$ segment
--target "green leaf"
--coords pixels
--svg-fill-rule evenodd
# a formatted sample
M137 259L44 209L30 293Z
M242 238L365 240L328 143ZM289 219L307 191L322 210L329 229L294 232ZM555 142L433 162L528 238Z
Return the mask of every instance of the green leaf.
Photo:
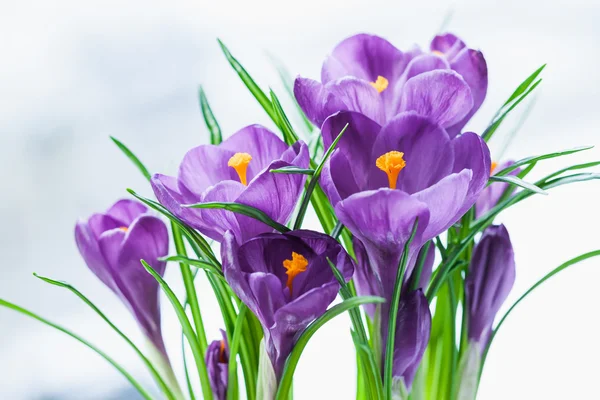
M146 366L161 389L169 399L176 399L176 397L155 368L151 362L135 344L115 325L114 325L98 307L77 289L69 283L48 278L34 273L33 275L37 278L45 282L55 286L64 288L70 291L82 300L108 324L122 339L124 339L140 358Z
M323 168L325 163L335 149L339 141L344 133L348 128L349 124L347 123L342 129L333 142L323 157L320 163L317 167L304 194L298 213L297 218L294 225L294 229L299 229L302 225L303 220L306 213L311 196L319 180L321 172Z
M126 146L116 138L112 136L110 136L111 139L117 146L134 164L144 176L147 180L151 181L151 175L149 171L134 153Z
M568 184L587 181L600 179L600 174L596 173L579 173L558 178L545 182L544 188L548 189Z
M207 202L205 203L201 203L182 206L189 208L212 209L223 209L250 217L266 224L276 230L282 233L288 232L291 230L283 225L273 220L264 212L253 207L238 203L212 202Z
M210 133L210 144L216 145L222 142L222 135L220 127L213 113L209 104L202 86L199 86L199 101L204 120L207 127Z
M171 262L178 262L186 264L192 266L197 267L224 279L222 271L218 269L212 264L205 261L194 259L189 258L184 256L177 255L173 256L163 257L159 258L160 261Z
M228 369L228 381L229 383L227 393L227 400L233 400L237 399L237 394L232 389L232 383L237 383L237 356L242 336L242 330L244 322L248 309L245 305L242 304L237 318L230 347L230 351Z
M544 64L540 67L521 83L504 104L503 107L506 106L523 93L527 90L546 66L546 64Z
M283 134L285 141L288 145L292 145L299 140L299 137L295 131L283 109L279 100L274 92L270 90L271 101L277 118L276 124L278 125Z
M564 270L585 260L595 257L600 256L600 250L596 250L578 256L567 261L551 271L539 280L533 285L521 296L513 304L499 321L491 336L483 357L484 363L492 342L500 328L506 319L519 304L531 293L549 279Z
M291 174L295 174L314 175L314 171L313 169L309 169L301 168L293 166L286 166L288 167L284 167L277 169L272 169L268 172L276 173Z
M392 373L396 323L397 319L403 280L408 261L409 254L409 247L416 234L418 226L418 219L416 217L411 234L404 246L402 254L399 262L394 289L394 291L390 305L388 331L383 373L384 389L385 399L392 400L392 388L393 378Z
M556 152L549 153L537 156L528 157L517 161L513 164L494 174L494 176L503 176L508 174L521 166L530 164L535 163L542 160L550 159L572 154L583 151L588 150L593 148L595 146L582 146L574 148Z
M492 182L504 182L508 183L512 185L521 187L532 192L544 195L549 194L543 190L535 185L524 181L521 179L513 175L498 176L492 175L489 180Z
M354 297L332 307L307 327L298 338L294 347L290 355L286 361L278 389L276 399L279 400L288 399L294 373L299 360L307 344L312 337L322 326L335 317L351 309L365 304L374 303L384 303L385 299L373 296L364 296L360 297Z
M135 378L128 373L121 365L101 350L89 342L73 332L38 315L17 305L2 299L0 299L0 306L1 306L11 309L45 324L66 334L75 339L89 348L105 359L123 375L140 394L145 400L152 400L153 398L135 379Z
M270 117L277 125L278 120L271 102L268 97L256 83L244 68L232 54L221 40L217 39L220 46L227 59L230 64L253 95Z
M545 181L563 174L563 173L575 170L591 168L592 167L600 165L600 161L596 161L592 162L585 163L579 164L577 164L564 168L553 173L545 177L544 180Z
M198 371L199 378L201 383L203 398L207 400L212 400L213 398L212 392L204 359L204 354L202 353L200 344L197 337L183 308L175 294L161 276L148 264L143 259L141 262L144 267L156 280L171 303L175 311L181 325L184 333L190 345Z

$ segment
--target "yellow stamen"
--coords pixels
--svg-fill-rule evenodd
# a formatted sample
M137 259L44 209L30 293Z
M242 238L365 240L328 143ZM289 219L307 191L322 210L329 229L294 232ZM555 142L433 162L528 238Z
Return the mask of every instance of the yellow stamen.
M433 50L432 53L433 54L437 55L438 56L444 56L444 52L443 54L442 52L437 50Z
M128 232L129 228L127 227L119 227L118 229L125 232Z
M492 161L491 165L490 174L493 174L494 170L497 168L498 164L496 161Z
M403 158L404 154L403 152L391 151L386 153L379 157L376 161L376 166L387 174L389 182L389 186L392 190L396 188L397 180L399 174L402 169L406 166L406 162Z
M246 186L247 184L247 170L249 163L252 159L251 155L247 153L236 153L228 160L228 166L234 168L238 175L241 183Z
M219 362L222 363L226 363L225 356L224 357L225 348L225 344L224 340L221 340L220 343L219 358Z
M291 296L293 287L293 281L296 276L301 273L306 271L307 265L308 267L308 262L306 258L300 254L292 251L292 259L290 260L287 259L283 261L283 265L286 270L286 273L288 277L286 285L289 289Z
M370 82L371 85L380 93L384 91L388 86L389 82L386 78L382 76L378 76L375 82Z

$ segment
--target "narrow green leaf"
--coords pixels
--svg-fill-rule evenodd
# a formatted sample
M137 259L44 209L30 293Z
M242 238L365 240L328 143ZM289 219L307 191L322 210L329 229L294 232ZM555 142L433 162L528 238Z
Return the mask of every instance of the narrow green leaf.
M544 64L535 71L521 83L504 104L503 106L506 106L523 93L524 93L535 80L543 70L547 64Z
M352 296L348 288L345 280L342 274L333 262L327 257L326 259L331 269L334 276L340 285L340 293L342 297L344 300L349 298L352 297Z
M306 169L293 166L286 166L288 167L284 167L277 169L272 169L268 172L276 173L291 174L295 174L314 175L315 170L311 169Z
M276 230L282 233L289 232L290 229L279 223L273 220L264 212L253 207L238 203L212 202L208 202L202 203L188 205L184 205L184 207L192 208L211 209L223 209L250 217L262 222Z
M518 186L520 187L538 194L547 195L548 193L543 190L535 185L524 181L516 176L512 175L498 176L492 175L489 180L492 182L503 182L508 183L511 185Z
M395 340L395 331L403 280L408 261L409 254L409 247L416 234L418 226L418 219L416 217L411 234L404 246L398 267L392 300L390 305L388 331L383 374L385 399L392 400L392 389L393 377L392 373L393 361L393 355Z
M574 174L558 178L545 182L544 187L546 189L548 189L568 184L587 181L600 179L600 174L596 173L581 173L577 174Z
M361 297L354 297L334 306L313 322L300 334L292 352L286 361L278 389L276 399L281 400L288 399L294 373L299 360L307 344L312 337L322 326L335 317L351 309L365 304L374 303L384 303L385 299L373 296L363 296Z
M175 255L177 256L171 256L159 258L159 260L167 262L178 262L186 264L192 266L197 267L215 275L217 275L223 278L223 274L221 270L217 269L214 265L205 261L190 258L183 256Z
M11 309L45 324L66 334L75 339L89 348L105 359L123 375L140 394L145 400L153 400L152 396L143 388L139 382L124 369L121 365L101 350L89 342L73 332L38 315L17 305L2 299L0 299L0 306L1 306Z
M244 322L248 309L245 305L242 304L237 318L230 347L230 351L228 369L228 381L229 383L227 393L227 400L233 400L237 399L236 393L231 390L231 383L237 382L237 355L239 350L240 342L242 338L242 330Z
M134 164L144 176L147 180L151 180L151 175L149 171L134 153L126 146L120 141L114 137L110 136L111 139L117 146Z
M596 250L578 256L567 261L551 271L539 280L533 285L517 300L513 304L499 321L491 336L483 357L482 366L485 361L488 352L492 342L500 328L506 319L519 304L531 293L549 279L564 270L585 260L595 257L600 256L600 250Z
M414 271L411 275L411 280L410 285L411 291L418 290L424 264L425 264L426 257L432 244L432 242L430 239L423 247L420 253L420 257L417 261ZM425 289L427 288L422 288Z
M277 117L277 121L275 121L279 127L283 134L285 141L288 145L292 145L299 140L299 137L295 131L283 109L279 100L274 92L270 89L270 95L273 108Z
M45 282L55 286L67 289L77 296L95 312L131 347L144 363L162 391L170 399L176 399L176 397L151 362L135 344L115 325L106 316L97 306L77 289L69 283L48 278L34 273L33 275L37 278Z
M209 104L202 86L199 86L199 101L204 120L207 127L210 133L210 140L211 144L216 145L222 142L222 135L220 127L213 113Z
M600 161L595 161L593 162L584 163L580 164L577 164L564 168L553 173L549 175L544 178L544 181L551 179L563 174L563 173L575 170L591 168L592 167L600 165Z
M145 261L141 260L143 266L156 280L171 303L180 323L191 348L197 368L199 377L201 384L203 397L207 400L212 400L213 397L207 370L204 359L204 355L201 350L201 346L196 335L184 310L177 297L163 278Z
M325 163L331 155L335 149L339 141L344 133L348 128L349 124L347 123L342 129L330 146L320 163L317 167L304 194L298 213L297 218L294 225L294 229L299 229L302 225L303 220L306 213L311 196L319 180L321 172L323 168Z
M268 97L256 83L244 68L232 54L221 40L217 39L220 46L228 61L239 76L243 82L273 121L277 124L277 118L271 102Z
M583 151L588 150L593 148L595 146L582 146L574 148L556 152L549 153L537 156L528 157L517 161L513 164L494 174L494 176L503 176L508 174L521 166L530 164L535 163L542 160L550 159L572 154Z

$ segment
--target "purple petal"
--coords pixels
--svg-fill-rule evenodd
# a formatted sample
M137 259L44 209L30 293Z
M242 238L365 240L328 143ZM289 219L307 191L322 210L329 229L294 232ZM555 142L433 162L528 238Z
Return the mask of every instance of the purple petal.
M463 77L465 81L470 87L474 103L472 108L466 116L460 121L447 129L452 137L456 136L462 129L480 107L484 100L487 92L488 82L488 76L487 65L484 56L480 51L469 49L463 49L451 63L451 68Z
M516 190L516 186L503 182L495 182L492 183L481 191L475 205L475 215L477 219L482 216L497 205L505 190L510 188L510 195ZM500 171L515 163L511 160L507 160L498 165L492 173ZM509 175L516 176L520 171L519 167L508 174Z
M453 71L435 70L437 71L425 72L410 79L404 84L399 112L412 110L421 115L429 117L436 123L445 128L454 125L467 115L473 106L473 98L469 87L462 77Z
M198 228L202 233L215 240L221 241L226 231L230 230L237 236L241 238L242 229L235 213L221 209L200 209L200 215L204 226ZM202 203L217 202L235 202L244 191L245 187L241 183L233 181L222 181L208 189L203 195L201 201ZM253 220L249 223L258 224L258 221Z
M449 33L444 34L436 36L432 41L430 47L432 51L436 51L444 54L447 58L451 60L462 50L466 47L465 43L459 38L453 34Z
M383 296L383 289L372 268L364 245L357 239L353 237L353 247L356 258L356 267L354 277L354 281L358 295L363 296ZM366 304L364 307L369 316L373 319L375 315L377 304Z
M359 192L360 190L352 173L352 165L347 159L345 155L339 150L335 150L330 157L325 163L320 178L320 183L323 190L327 196L333 208L340 201L355 193Z
M374 161L380 156L391 151L398 151L403 152L406 166L399 174L396 188L411 194L429 187L440 180L452 171L454 153L447 134L443 129L426 117L411 112L401 114L390 121L383 127L372 148L371 160L368 166L369 175L368 180L370 189L374 189L388 186L388 181L386 173L377 168Z
M181 207L182 205L199 203L201 200L200 196L195 195L188 191L181 193L176 178L159 174L155 174L151 180L151 185L155 195L159 202L172 213L187 224L199 230L203 230L208 228L201 215L201 210L192 208Z
M147 212L147 207L140 202L128 199L123 199L116 202L106 213L108 215L119 221L124 225L121 226L128 227L139 216Z
M107 286L116 293L118 293L118 288L117 288L112 275L110 271L110 267L107 263L99 248L97 237L91 229L87 222L79 221L75 228L75 240L80 253L90 270Z
M487 345L493 322L498 311L506 299L514 283L515 277L515 265L513 248L506 228L501 224L500 226L488 226L479 242L474 249L468 274L465 283L465 291L469 314L469 338L483 346Z
M236 171L227 165L229 160L236 152L219 146L209 145L202 145L192 149L187 152L182 161L179 168L178 178L179 192L184 192L186 188L190 193L201 194L208 188L222 181L227 180L240 181Z
M106 232L106 231L122 227L126 227L129 225L125 225L120 221L111 216L104 214L96 213L91 216L88 220L87 224L91 233L92 233L94 238L98 239L102 233Z
M431 329L431 315L428 302L421 289L410 293L403 297L399 307L398 312L395 343L393 357L393 377L402 377L407 388L410 389L411 385L428 343Z
M455 158L453 172L458 173L463 170L468 169L472 171L472 176L465 204L465 211L471 207L478 197L481 191L485 188L490 176L491 164L490 152L488 147L484 140L478 135L472 132L467 132L455 138L452 142Z

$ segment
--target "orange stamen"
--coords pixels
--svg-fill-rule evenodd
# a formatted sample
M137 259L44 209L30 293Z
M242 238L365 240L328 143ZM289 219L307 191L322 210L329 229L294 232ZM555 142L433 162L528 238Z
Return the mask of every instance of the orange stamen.
M444 56L444 52L443 54L442 52L437 50L433 50L432 53L433 54L437 55L438 56Z
M226 363L225 356L225 344L224 340L221 340L220 343L219 358L219 362L222 363Z
M498 164L496 161L492 161L490 171L490 175L493 174L494 170L497 168Z
M292 251L292 260L287 259L283 261L283 265L286 270L286 273L288 277L286 285L289 289L291 297L293 288L293 281L296 276L301 273L306 271L308 264L308 262L306 258L300 254Z
M238 175L241 183L247 187L247 170L249 163L252 159L251 155L247 153L236 153L228 160L228 166L234 168Z
M128 232L129 228L127 227L119 227L118 229L125 232Z
M398 176L401 170L406 166L406 162L403 158L404 154L403 152L391 151L386 153L379 157L376 161L376 166L387 174L389 183L389 187L392 189L396 189Z
M382 76L378 76L375 82L370 82L371 85L380 93L384 91L388 86L389 82L386 78Z

